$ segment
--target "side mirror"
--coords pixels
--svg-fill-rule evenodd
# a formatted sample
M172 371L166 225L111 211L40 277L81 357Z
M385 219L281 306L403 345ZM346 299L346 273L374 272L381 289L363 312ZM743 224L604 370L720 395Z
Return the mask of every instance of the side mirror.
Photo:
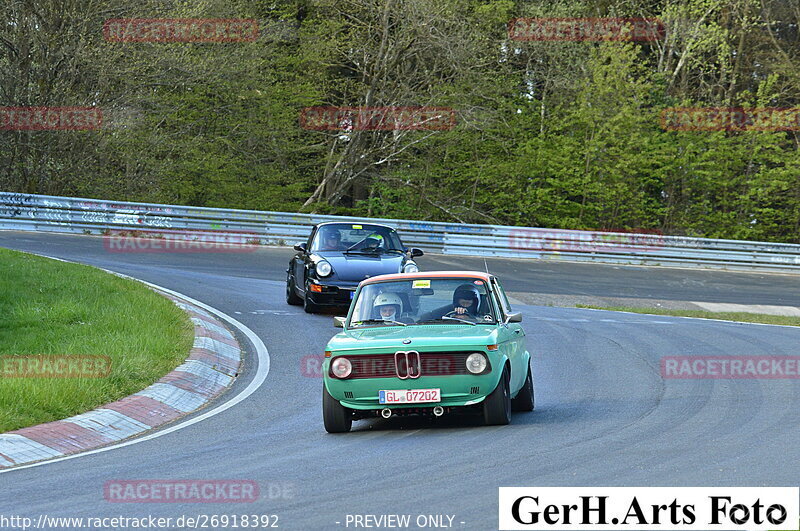
M522 322L522 313L520 312L513 312L507 315L507 322L516 323Z
M294 251L295 250L301 252L306 252L307 245L305 244L307 243L298 243L293 246Z
M412 248L411 250L410 248L411 255L412 257L416 257L423 256L424 252L420 249L416 248Z
M346 317L338 316L333 317L334 327L339 328L344 328L344 325L346 321Z

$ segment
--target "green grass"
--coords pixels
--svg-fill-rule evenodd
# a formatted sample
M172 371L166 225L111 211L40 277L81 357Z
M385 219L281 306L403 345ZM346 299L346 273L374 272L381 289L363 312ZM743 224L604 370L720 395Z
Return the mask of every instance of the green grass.
M620 311L645 314L700 318L715 319L753 323L758 323L791 326L800 326L800 317L794 316L785 316L761 314L741 312L714 312L699 310L690 310L651 308L615 307L606 307L587 305L576 305L576 307L581 308L615 311Z
M120 278L87 266L60 262L0 248L0 357L20 355L105 355L111 357L112 369L109 376L100 378L16 378L0 376L0 433L78 414L137 392L151 384L180 364L186 357L193 343L193 326L187 315L170 301L137 282Z

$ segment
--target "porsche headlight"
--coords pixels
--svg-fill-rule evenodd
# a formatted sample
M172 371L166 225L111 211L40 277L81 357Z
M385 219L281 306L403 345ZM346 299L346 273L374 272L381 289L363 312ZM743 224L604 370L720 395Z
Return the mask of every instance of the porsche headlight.
M322 260L316 264L316 272L320 277L324 277L329 276L332 272L332 268L330 264L326 261Z
M403 269L403 273L414 273L419 272L419 269L417 265L413 262L409 262L404 265Z

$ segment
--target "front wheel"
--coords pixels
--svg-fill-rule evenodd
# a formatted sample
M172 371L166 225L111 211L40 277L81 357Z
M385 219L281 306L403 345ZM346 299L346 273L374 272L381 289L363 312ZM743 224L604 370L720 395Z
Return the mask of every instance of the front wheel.
M311 314L320 312L320 306L314 303L310 298L308 292L308 287L306 293L303 299L303 307L305 312Z
M497 386L493 392L484 400L483 407L484 421L486 425L506 425L510 423L511 417L511 402L509 386L510 376L507 368L505 368Z
M527 412L533 411L535 407L534 390L531 369L529 364L528 368L526 380L522 388L517 395L512 401L512 411Z
M351 410L343 406L329 394L323 383L323 418L325 428L328 433L344 433L350 431L352 424L352 417Z
M310 290L307 282L305 285L305 292L304 296L302 300L303 306L305 312L310 314L317 313L321 311L321 307L313 302L310 298Z

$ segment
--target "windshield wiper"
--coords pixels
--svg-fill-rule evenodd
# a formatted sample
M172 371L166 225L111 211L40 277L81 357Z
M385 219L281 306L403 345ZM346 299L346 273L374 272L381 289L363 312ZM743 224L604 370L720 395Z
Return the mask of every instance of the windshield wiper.
M450 316L444 316L440 319L445 320L452 320L462 322L474 326L477 324L474 322L459 318Z
M385 323L390 323L403 326L407 326L407 324L402 322L393 320L375 319L369 319L365 320L357 321L352 325L370 324Z
M342 250L343 254L380 254L381 250L379 249L348 249L344 251L343 252Z
M475 326L477 323L463 319L447 316L445 316L440 318L421 321L417 324L434 322L446 320L451 320L460 322L468 324Z
M359 241L347 248L344 252L347 252L352 251L358 246L361 244L362 244L369 238L365 238Z

